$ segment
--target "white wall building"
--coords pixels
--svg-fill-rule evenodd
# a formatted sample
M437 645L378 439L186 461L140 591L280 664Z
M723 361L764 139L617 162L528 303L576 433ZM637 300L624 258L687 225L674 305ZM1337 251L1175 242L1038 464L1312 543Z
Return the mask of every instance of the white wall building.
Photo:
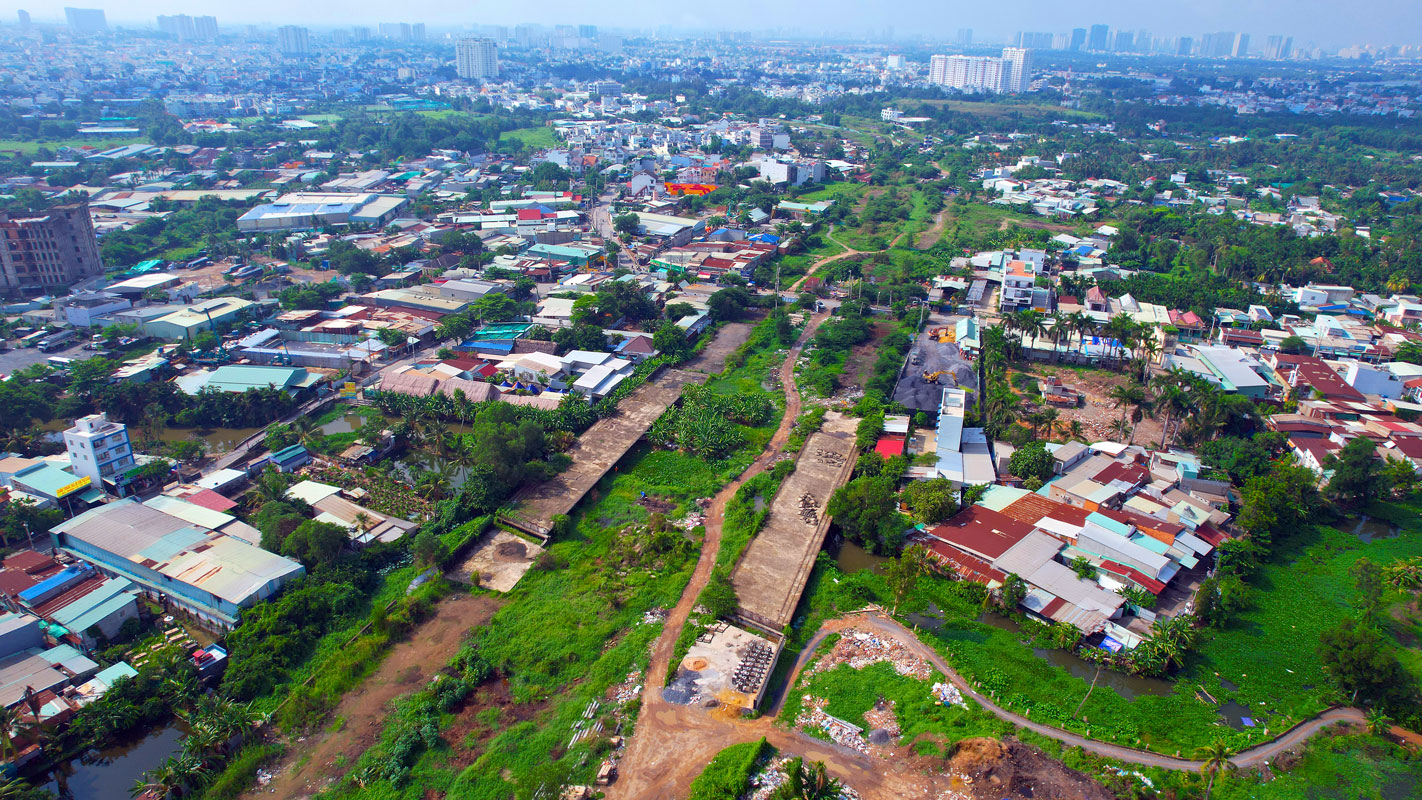
M1019 47L1007 47L1002 52L1002 59L1004 63L1003 91L1009 93L1021 93L1026 91L1031 81L1032 59L1031 49Z
M497 77L499 69L497 54L497 45L493 40L485 38L465 38L456 42L456 72L462 80L485 80Z
M135 462L126 425L108 420L105 414L94 414L76 420L74 426L64 432L64 439L70 459L71 469L76 475L89 477L95 488L102 488L104 478L110 478L133 466Z
M967 91L983 91L996 93L1004 90L1004 79L1007 72L1004 58L955 55L951 56L935 55L931 57L929 78L930 82L952 88Z

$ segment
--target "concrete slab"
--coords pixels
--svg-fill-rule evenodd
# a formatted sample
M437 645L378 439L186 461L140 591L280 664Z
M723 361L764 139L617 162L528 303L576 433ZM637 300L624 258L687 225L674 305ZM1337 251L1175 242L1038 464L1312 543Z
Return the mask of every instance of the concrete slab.
M503 593L512 590L545 548L495 527L475 541L470 554L446 574L450 579Z
M579 437L578 441L567 452L574 462L569 469L542 484L525 488L515 495L516 508L503 518L516 528L544 539L550 535L553 517L568 513L604 475L643 435L657 418L679 398L683 387L689 383L705 383L707 375L676 369L667 369L619 402L616 415L598 421Z
M732 574L732 581L740 601L739 617L746 622L766 631L779 633L790 622L831 521L825 511L830 495L849 478L856 460L854 429L857 421L832 412L827 415L822 430L809 438L798 456L795 470L784 482L770 504L770 513L764 528L750 543Z
M724 369L725 361L728 356L748 340L754 327L754 323L746 322L732 322L724 325L718 330L714 338L702 352L685 363L683 369L701 372L711 375L719 375Z
M722 705L749 710L755 707L761 697L778 655L776 644L757 634L724 622L718 622L694 643L681 663L675 680L664 692L664 699L680 704L695 704L712 698Z

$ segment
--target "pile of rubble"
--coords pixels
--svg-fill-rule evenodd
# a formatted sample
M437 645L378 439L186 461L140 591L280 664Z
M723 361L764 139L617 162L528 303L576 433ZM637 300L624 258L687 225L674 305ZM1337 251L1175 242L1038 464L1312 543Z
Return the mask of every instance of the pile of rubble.
M805 708L795 720L797 726L807 729L816 729L824 733L831 741L865 754L869 754L869 745L863 735L863 728L828 714L822 708L828 703L825 699L806 695L804 699Z
M665 622L669 613L667 609L659 608L653 608L645 612L641 620L641 624L655 624Z
M829 653L822 657L810 670L811 674L830 669L841 664L847 664L854 669L860 669L882 661L890 662L899 674L922 680L929 680L935 673L932 667L899 640L878 634L851 629L845 629Z
M786 772L793 760L792 756L777 756L766 763L762 769L750 778L750 791L742 795L738 800L768 800L788 779ZM860 800L860 795L855 791L845 786L841 786L841 790L834 800Z
M939 702L945 705L957 706L966 708L967 704L960 691L956 685L940 683L935 683L932 687L931 691L934 698Z
M866 724L871 731L883 731L891 738L895 739L900 735L901 731L896 715L893 701L885 702L881 700L872 708L864 713L864 717Z
M686 516L671 523L676 528L686 531L690 531L705 524L706 518L704 514L697 512L691 512Z
M624 682L613 686L608 689L607 696L618 704L624 704L640 696L642 688L640 671L633 671L628 673Z
M818 500L812 493L805 492L800 499L799 515L803 522L811 526L818 526L819 522L818 511Z

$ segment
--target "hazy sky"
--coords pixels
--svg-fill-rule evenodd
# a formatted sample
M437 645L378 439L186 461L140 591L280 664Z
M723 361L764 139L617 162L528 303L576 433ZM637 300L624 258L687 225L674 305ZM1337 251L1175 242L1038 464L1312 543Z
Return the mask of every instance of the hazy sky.
M1422 44L1422 0L1186 0L1018 0L1006 2L965 2L913 0L791 0L777 3L760 0L724 0L718 3L629 0L544 0L535 3L360 0L15 0L0 0L0 12L13 21L15 9L26 8L37 22L61 19L63 5L104 8L111 24L153 24L156 14L212 14L223 23L294 23L329 26L399 21L424 22L432 28L476 24L596 24L610 27L647 28L664 24L690 28L748 30L782 27L812 32L851 33L893 27L897 36L923 34L950 37L961 27L973 27L978 40L1002 39L1019 30L1062 32L1099 23L1130 30L1147 29L1155 36L1195 35L1216 31L1244 31L1259 39L1274 33L1294 36L1298 47L1311 41L1326 47L1356 44Z

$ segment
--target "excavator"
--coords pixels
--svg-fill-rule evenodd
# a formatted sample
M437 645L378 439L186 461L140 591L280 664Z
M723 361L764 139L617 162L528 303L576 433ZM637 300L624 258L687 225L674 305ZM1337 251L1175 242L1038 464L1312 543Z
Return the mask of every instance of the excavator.
M931 371L925 370L922 374L922 379L926 382L933 383L937 383L939 378L945 375L949 376L952 381L952 386L957 384L956 378L952 372L948 370Z
M954 328L946 326L928 331L929 337L941 343L954 343L956 340L956 332Z

